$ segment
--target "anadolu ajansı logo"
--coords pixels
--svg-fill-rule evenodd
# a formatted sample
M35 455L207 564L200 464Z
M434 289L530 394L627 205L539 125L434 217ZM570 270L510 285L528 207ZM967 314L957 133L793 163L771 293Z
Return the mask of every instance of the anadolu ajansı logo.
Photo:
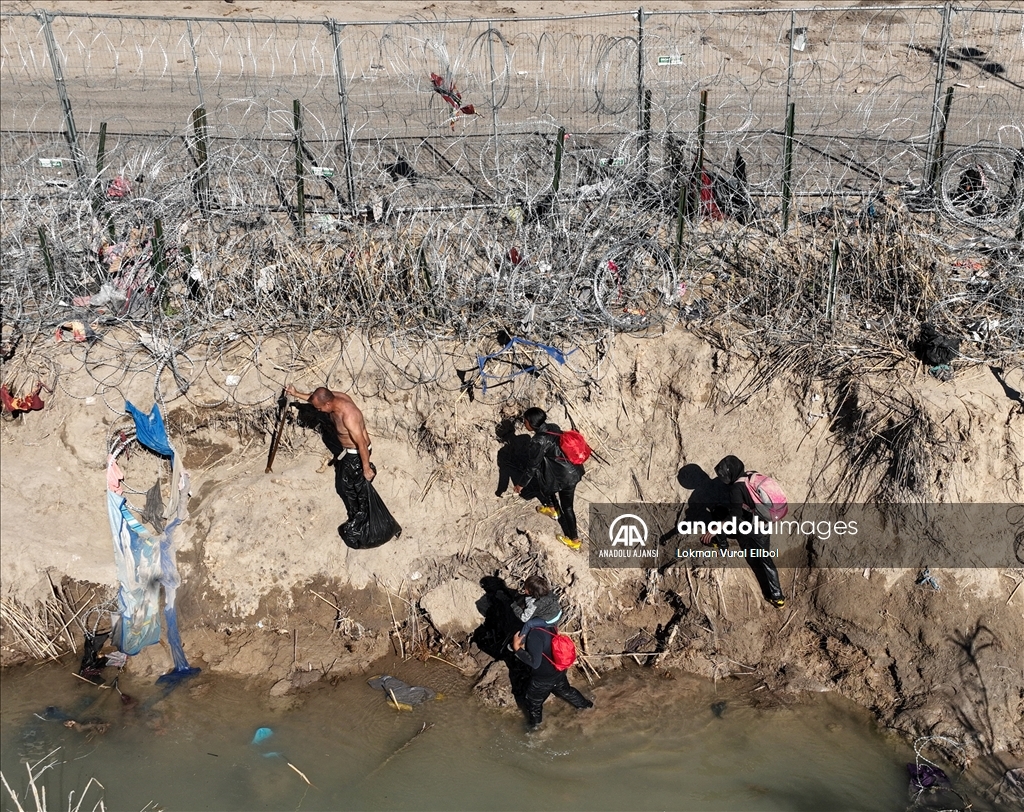
M620 545L629 548L636 546L646 547L648 535L648 529L646 524L640 517L633 514L622 514L613 520L609 528L609 540L613 548Z
M649 534L647 524L638 516L634 514L622 514L613 521L609 528L609 540L612 548L622 546L631 549L637 546L646 548Z
M637 559L656 559L658 555L657 543L652 548L647 545L649 534L647 523L640 517L634 514L621 514L612 521L608 529L609 546L597 549L597 559L607 561L609 565L627 566L632 565L641 565ZM628 559L615 564L611 559Z

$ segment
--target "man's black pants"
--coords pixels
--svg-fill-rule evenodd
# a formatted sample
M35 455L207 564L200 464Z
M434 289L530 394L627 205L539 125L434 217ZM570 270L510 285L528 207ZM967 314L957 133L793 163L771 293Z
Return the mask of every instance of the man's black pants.
M574 497L576 485L574 484L553 495L540 494L540 501L545 505L555 508L559 514L559 523L564 535L573 540L578 539L578 525L574 507Z
M778 572L773 560L769 557L751 557L750 552L755 549L767 552L770 548L770 536L751 536L739 539L739 545L747 552L747 562L757 580L765 599L770 601L784 599Z
M358 454L350 454L346 452L341 455L335 464L336 489L341 497L346 508L348 521L353 522L353 526L358 526L365 517L368 509L368 492L361 460Z
M577 689L571 686L564 671L557 671L552 675L538 676L535 672L532 677L525 700L529 726L541 724L544 703L551 693L579 709L583 709L593 707L593 703L589 700Z

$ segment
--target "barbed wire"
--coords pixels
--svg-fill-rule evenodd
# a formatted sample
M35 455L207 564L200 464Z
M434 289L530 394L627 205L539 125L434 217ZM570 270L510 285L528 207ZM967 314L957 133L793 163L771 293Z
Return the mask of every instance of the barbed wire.
M974 340L968 359L1019 358L1024 328L1020 234L1024 197L1023 14L1012 10L964 10L939 6L743 13L606 14L555 20L450 21L423 17L384 25L67 15L0 15L0 136L4 346L72 320L91 325L101 336L71 350L96 383L82 398L129 388L138 376L152 379L157 400L185 395L200 405L266 406L281 382L252 367L262 384L247 395L223 379L246 343L252 354L281 333L338 336L325 377L345 371L376 393L432 383L463 390L477 360L519 335L569 351L611 331L661 332L682 321L722 338L721 323L738 320L755 349L797 342L816 349L893 348L926 318ZM600 354L580 351L569 387L599 381ZM23 360L3 376L57 380L52 360ZM544 350L516 348L516 365L546 365ZM302 358L296 342L279 346L285 371ZM530 383L511 376L502 398Z

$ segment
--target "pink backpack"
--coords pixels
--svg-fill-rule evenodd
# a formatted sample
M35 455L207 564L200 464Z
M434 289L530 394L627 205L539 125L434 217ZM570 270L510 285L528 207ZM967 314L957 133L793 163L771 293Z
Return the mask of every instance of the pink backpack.
M751 471L745 474L745 484L753 502L755 511L765 520L772 521L784 518L788 511L788 500L783 490L777 481L766 475Z

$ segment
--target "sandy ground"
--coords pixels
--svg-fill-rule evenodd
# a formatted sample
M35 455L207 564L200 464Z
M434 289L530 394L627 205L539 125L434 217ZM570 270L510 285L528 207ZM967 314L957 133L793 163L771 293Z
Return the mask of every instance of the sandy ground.
M167 405L168 425L193 477L190 519L179 536L179 610L189 657L215 671L270 677L276 694L300 690L314 678L294 670L292 647L300 644L326 658L321 675L353 673L389 651L410 653L427 644L468 671L483 671L481 697L502 707L510 701L486 654L466 639L483 620L481 579L497 573L511 584L536 567L562 587L587 635L586 649L596 656L668 640L663 665L718 678L734 673L753 673L775 690L837 690L871 708L884 722L912 735L928 731L966 740L1011 762L1022 757L1021 651L1024 647L1024 591L1019 570L936 570L940 591L915 585L916 570L782 570L790 605L780 613L763 602L750 572L740 567L713 573L677 568L658 577L641 570L599 571L554 539L554 525L512 494L497 496L495 423L532 401L548 404L573 381L552 371L506 404L466 400L445 386L395 390L370 369L358 379L338 370L329 383L356 393L369 422L381 494L405 528L401 538L375 550L351 550L340 543L336 529L344 514L322 444L314 432L290 423L272 474L264 474L268 437L237 432L260 409L197 410L193 405L224 391L205 378ZM820 498L846 470L828 419L836 393L780 381L734 412L726 404L750 369L678 329L658 339L618 338L597 391L569 396L575 420L610 464L592 464L578 492L579 510L601 501L680 501L690 494L677 477L688 463L709 471L722 455L733 452L784 481L792 500ZM79 595L112 596L115 578L104 497L104 444L125 419L117 413L124 398L149 406L153 380L142 374L109 390L81 370L72 347L45 351L65 373L46 410L0 425L3 454L2 579L5 595L32 601L70 577ZM984 366L965 372L949 385L921 375L908 363L898 382L948 435L961 438L935 471L945 500L1021 499L1018 461L1024 457L1023 417ZM269 340L260 347L263 376L253 374L250 349L221 356L222 373L241 373L237 400L268 403L279 384L273 371L288 349ZM137 455L123 463L129 485L139 493L150 487L156 467ZM133 670L158 674L171 666L166 650L153 646L133 659ZM302 387L315 384L316 370L295 370L292 380ZM561 407L552 406L553 419L565 421Z

